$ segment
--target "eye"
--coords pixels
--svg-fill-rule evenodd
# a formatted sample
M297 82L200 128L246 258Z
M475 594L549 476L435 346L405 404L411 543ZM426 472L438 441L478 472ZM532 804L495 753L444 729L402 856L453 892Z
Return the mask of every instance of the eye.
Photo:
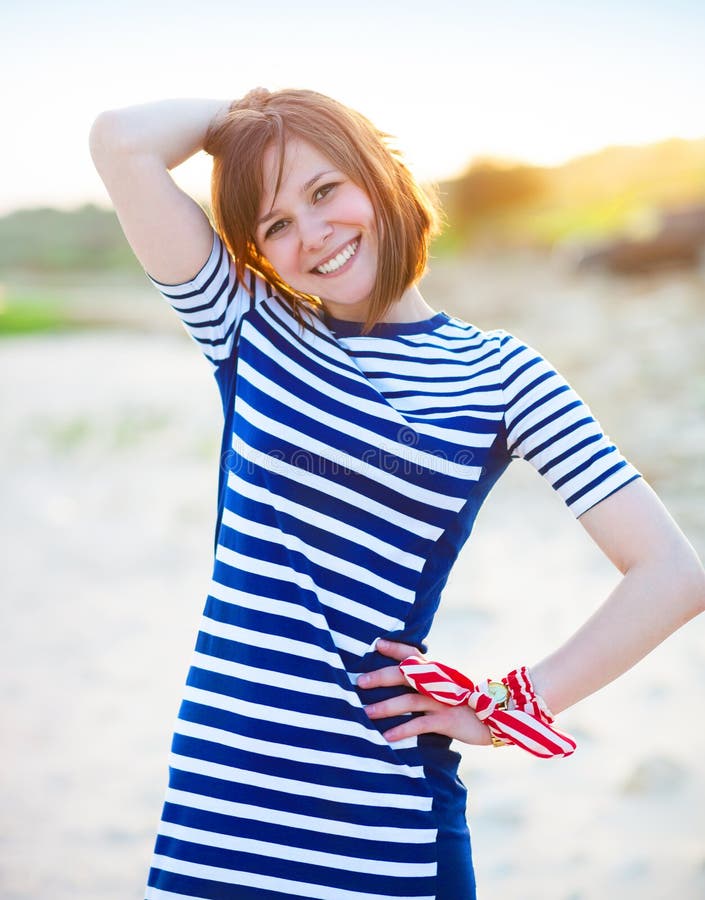
M286 226L287 222L286 220L279 220L268 228L265 234L265 238L271 237L275 235L279 232Z
M314 191L313 198L314 202L322 199L330 193L337 185L336 183L331 183L322 186L318 188Z

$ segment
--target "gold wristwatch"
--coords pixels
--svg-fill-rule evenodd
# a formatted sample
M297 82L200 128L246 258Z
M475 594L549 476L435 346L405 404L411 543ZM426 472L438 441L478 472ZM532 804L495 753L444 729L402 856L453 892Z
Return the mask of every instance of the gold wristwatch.
M510 693L506 685L502 682L490 681L487 687L487 692L495 701L497 709L507 710L508 708ZM509 745L506 740L496 736L492 730L491 726L488 726L490 730L490 734L493 747L501 747Z

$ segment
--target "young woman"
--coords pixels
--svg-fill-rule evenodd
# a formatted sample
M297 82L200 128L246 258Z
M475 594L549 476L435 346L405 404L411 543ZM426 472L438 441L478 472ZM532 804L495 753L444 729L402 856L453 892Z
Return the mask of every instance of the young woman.
M91 131L91 151L134 253L211 363L223 400L225 422L213 576L173 741L169 785L147 889L147 898L372 900L376 898L472 900L475 888L463 787L451 738L470 744L510 743L541 756L569 754L575 744L557 729L552 717L617 677L705 606L705 575L693 551L650 488L607 438L575 392L539 353L504 331L484 332L427 304L418 288L437 211L382 135L361 115L316 92L256 90L237 102L174 100L101 113ZM489 684L472 681L421 656L443 587L486 494L515 455L536 466L624 577L580 631L546 659ZM168 172L203 147L214 156L212 187L213 228L200 206L175 185Z

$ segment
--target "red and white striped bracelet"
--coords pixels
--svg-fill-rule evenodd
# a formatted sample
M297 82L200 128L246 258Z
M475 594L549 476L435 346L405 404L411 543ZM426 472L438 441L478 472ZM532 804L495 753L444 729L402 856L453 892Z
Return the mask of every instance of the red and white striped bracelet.
M526 667L513 670L500 682L508 689L508 702L503 709L491 694L489 680L476 684L457 670L438 662L426 661L410 655L398 665L408 683L416 690L444 703L455 706L467 703L490 730L495 745L513 744L538 757L547 758L572 755L576 748L576 742L571 736L552 727L554 717L541 697L537 695Z

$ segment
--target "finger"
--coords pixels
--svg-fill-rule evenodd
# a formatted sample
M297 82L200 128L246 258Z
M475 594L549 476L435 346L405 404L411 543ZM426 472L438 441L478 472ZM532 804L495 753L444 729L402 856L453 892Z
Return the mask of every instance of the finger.
M423 659L423 655L415 646L395 641L384 639L379 639L376 644L377 651L381 654L400 661L411 655Z
M422 695L413 693L405 693L405 694L372 704L365 707L366 714L372 719L387 718L412 712L425 711L429 709L434 708L433 701Z
M452 739L456 739L471 745L487 745L491 743L489 728L479 721L473 712L466 707L447 710L432 710L421 716L414 717L384 732L383 735L388 741L393 742L427 733L442 734Z
M394 742L414 737L426 733L443 733L436 722L436 717L426 715L412 718L407 721L384 732L383 737L390 742Z
M357 679L357 685L362 688L368 689L406 684L406 680L401 670L398 665L389 665L372 672L359 675Z

